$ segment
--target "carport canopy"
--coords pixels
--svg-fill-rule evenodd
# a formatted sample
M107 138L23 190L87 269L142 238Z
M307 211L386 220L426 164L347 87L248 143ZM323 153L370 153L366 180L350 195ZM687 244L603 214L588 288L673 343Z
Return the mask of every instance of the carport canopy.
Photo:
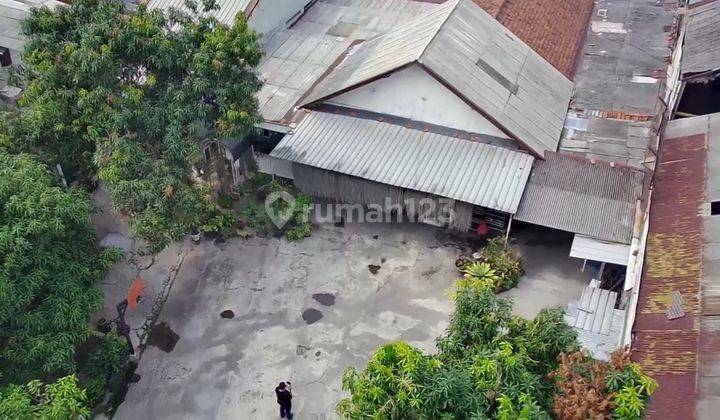
M630 253L630 245L620 243L605 241L582 235L575 234L571 248L570 255L572 257L588 260L610 263L623 266L627 266Z

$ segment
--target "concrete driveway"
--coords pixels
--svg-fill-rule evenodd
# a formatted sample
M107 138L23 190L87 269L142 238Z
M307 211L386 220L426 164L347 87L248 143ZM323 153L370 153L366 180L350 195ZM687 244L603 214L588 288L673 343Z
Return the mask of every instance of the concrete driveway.
M436 229L418 225L349 225L343 228L324 227L314 232L312 237L298 243L289 243L283 240L256 238L219 243L185 244L180 251L186 253L158 320L161 326L148 340L170 352L151 345L144 351L137 373L142 375L141 382L132 385L117 414L119 419L172 418L178 419L247 418L265 419L278 416L273 388L282 380L293 381L295 415L297 419L334 418L334 408L341 395L341 375L347 366L363 367L376 347L388 341L405 340L428 351L434 351L434 338L443 332L452 308L445 294L456 276L454 261L461 251L435 238ZM233 310L234 319L221 318L221 311ZM173 332L177 341L172 349ZM310 324L318 315L323 317Z
M138 274L147 282L146 299L126 317L136 333L135 342L152 327L137 371L143 378L131 386L116 415L120 419L262 419L278 417L273 388L281 381L292 380L296 419L333 419L336 402L342 397L341 376L347 366L364 367L375 349L383 343L403 339L428 352L434 352L434 339L444 331L453 307L445 295L457 275L453 262L463 252L469 252L439 230L425 225L348 224L342 228L324 225L313 232L313 236L295 244L273 238L234 239L230 241L174 244L152 260L129 251L127 262L116 265L103 285L107 307L97 315L112 319L115 303L121 299L131 280ZM513 236L524 258L527 273L517 288L504 294L515 301L515 313L531 319L545 306L566 306L570 300L577 299L589 276L580 272L581 262L568 258L571 235L520 225ZM117 227L97 223L101 236L118 239Z

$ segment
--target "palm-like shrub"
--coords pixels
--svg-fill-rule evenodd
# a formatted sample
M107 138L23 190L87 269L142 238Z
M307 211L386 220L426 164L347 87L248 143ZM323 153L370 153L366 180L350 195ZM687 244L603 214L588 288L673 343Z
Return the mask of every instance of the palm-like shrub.
M473 262L468 265L462 270L464 274L463 278L457 280L455 285L456 289L471 288L478 292L488 288L494 291L499 283L500 279L491 266L487 263Z
M497 237L490 240L486 246L482 251L482 256L481 261L490 265L498 277L495 289L497 293L516 287L520 279L524 272L520 256L513 252L502 237Z

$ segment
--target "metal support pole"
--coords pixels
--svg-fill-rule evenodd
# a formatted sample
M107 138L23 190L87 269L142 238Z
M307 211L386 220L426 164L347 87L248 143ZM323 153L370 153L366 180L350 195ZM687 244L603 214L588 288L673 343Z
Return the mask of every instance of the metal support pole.
M514 214L510 214L509 218L508 225L506 232L505 239L505 245L507 245L509 240L509 236L513 219Z

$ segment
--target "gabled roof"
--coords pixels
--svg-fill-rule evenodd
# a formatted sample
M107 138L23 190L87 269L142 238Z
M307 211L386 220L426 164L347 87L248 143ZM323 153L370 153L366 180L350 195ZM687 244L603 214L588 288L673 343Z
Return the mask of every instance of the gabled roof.
M522 143L536 155L542 157L545 151L556 151L573 89L572 82L471 0L450 0L436 10L411 21L389 32L361 44L323 80L310 93L301 105L306 106L319 103L416 62L448 88L509 135Z
M408 121L389 122L386 118L374 119L312 111L295 130L286 136L271 153L273 157L411 190L428 193L510 213L516 211L529 176L534 158L528 153L483 143L483 136L456 132L438 132L416 128Z

